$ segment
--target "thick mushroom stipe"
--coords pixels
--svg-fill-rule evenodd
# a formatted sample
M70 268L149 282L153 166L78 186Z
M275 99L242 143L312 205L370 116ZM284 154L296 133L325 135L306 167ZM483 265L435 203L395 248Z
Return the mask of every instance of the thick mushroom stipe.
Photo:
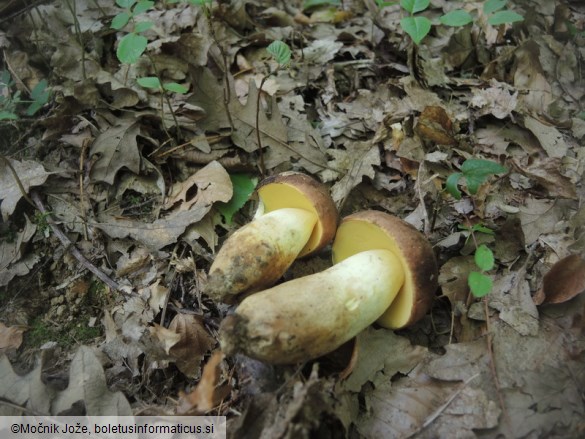
M287 208L273 211L261 216L237 231L227 240L211 267L205 292L213 298L220 299L246 291L254 291L273 285L282 275L297 257L312 233L317 217L311 212L300 209Z
M233 314L225 318L220 327L220 342L223 353L229 354L242 352L251 357L274 364L288 364L315 358L332 351L356 335L376 320L394 299L404 280L403 271L399 260L392 252L385 250L372 250L357 254L322 272L287 282L245 298Z

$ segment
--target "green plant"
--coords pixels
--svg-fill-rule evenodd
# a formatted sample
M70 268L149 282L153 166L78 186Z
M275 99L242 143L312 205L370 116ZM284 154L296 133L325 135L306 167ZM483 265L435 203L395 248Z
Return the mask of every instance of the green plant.
M430 4L430 0L401 0L400 4L402 8L409 13L409 16L403 18L400 22L401 27L412 39L414 43L418 45L429 32L433 23L426 17L419 15L414 15L427 10ZM488 24L495 26L524 20L521 15L513 11L504 8L508 0L487 0L483 5L483 13L488 15ZM467 25L473 21L473 16L468 12L462 9L458 9L449 12L439 17L440 24L457 27ZM375 0L379 7L388 6L384 3L394 4L394 2L386 2Z
M163 106L163 100L165 100L173 118L178 133L180 133L179 125L175 115L169 98L166 92L182 94L187 93L188 88L175 82L162 82L156 65L151 57L146 52L148 40L143 34L155 24L151 21L138 21L137 17L142 14L150 10L154 7L154 1L148 0L116 0L116 4L124 10L118 14L112 19L111 28L117 30L121 30L130 23L132 30L130 31L120 39L116 53L118 60L122 63L129 64L134 64L144 55L146 55L155 73L155 76L142 77L136 79L137 83L141 86L148 89L158 89L161 94L161 113ZM205 4L209 1L201 0L190 0L189 2L193 4ZM161 117L164 130L167 131L164 125L164 117Z
M27 116L32 116L43 106L48 102L50 95L50 91L47 87L47 82L44 78L30 91L30 100L22 100L20 91L15 89L15 83L7 69L0 72L0 121L5 120L17 120L20 118L19 114ZM22 108L24 104L29 104L25 109Z
M480 298L488 294L493 289L493 281L487 272L493 269L495 260L493 253L487 245L483 244L478 245L474 234L478 232L486 234L495 235L492 230L480 224L476 224L471 227L459 226L460 229L470 232L468 238L473 238L476 249L474 256L475 263L479 270L470 272L468 278L468 285L472 293L475 297Z
M224 217L227 224L231 224L233 216L239 209L241 209L248 200L250 196L254 191L257 184L257 179L248 174L231 174L230 177L233 188L233 195L229 202L224 203L219 201L216 205L218 210Z
M446 181L446 189L452 196L458 200L461 199L461 192L459 191L458 184L462 177L466 180L467 189L471 195L475 195L479 188L479 186L485 182L489 176L507 172L507 169L495 162L482 159L468 159L461 165L461 172L454 173L449 176Z

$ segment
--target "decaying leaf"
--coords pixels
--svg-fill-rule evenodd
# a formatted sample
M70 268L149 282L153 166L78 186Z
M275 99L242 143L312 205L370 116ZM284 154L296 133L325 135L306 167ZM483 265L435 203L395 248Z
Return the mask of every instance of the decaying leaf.
M23 339L23 334L26 328L22 327L13 326L7 327L4 323L0 322L0 354L13 350L18 349L22 343Z
M185 181L176 183L172 188L165 204L166 210L178 204L177 210L183 211L191 209L194 204L198 203L204 206L210 206L216 201L226 202L231 199L233 192L232 184L229 175L223 167L217 161L213 161L198 171Z
M201 317L191 314L178 313L173 319L169 326L169 330L178 335L178 340L170 348L168 352L175 361L178 368L187 376L191 378L199 376L201 363L204 355L208 353L218 342L207 332Z
M201 220L211 209L213 202L220 201L228 201L232 194L232 187L229 176L223 167L218 162L213 162L197 172L190 180L197 188L197 194L184 205L186 210L180 209L171 211L168 215L149 223L137 220L122 219L103 214L98 217L101 222L94 225L107 233L111 238L123 238L129 236L153 250L158 250L167 245L174 243L187 227ZM190 187L181 189L174 201L178 201L188 193Z
M328 163L335 169L345 170L344 175L331 189L331 194L334 201L339 204L344 200L353 188L362 182L364 175L372 179L375 177L375 170L373 166L380 165L381 161L380 152L378 146L374 145L370 142L347 142L345 151L338 151L335 153L336 159Z
M39 365L27 375L21 376L15 374L6 356L0 356L0 397L13 403L45 415L58 415L63 413L76 414L86 414L90 416L132 416L132 410L124 395L120 392L110 392L106 384L105 375L100 362L91 349L86 346L81 346L77 351L70 366L69 383L65 390L58 391L41 381L41 366ZM0 405L0 412L4 415L14 415L19 414L19 410L5 405ZM73 408L81 409L81 411L70 412Z
M51 406L51 414L58 414L68 410L76 403L83 402L86 414L90 416L132 416L132 410L124 395L120 392L111 392L107 386L104 372L100 362L91 349L86 346L81 346L76 353L70 367L68 387L57 395Z
M28 408L37 412L46 414L50 412L51 402L55 395L55 390L45 385L41 379L41 366L39 365L26 375L22 376L15 373L9 360L5 355L0 355L0 397L19 406ZM15 416L21 414L20 410L6 405L0 405L0 415L5 416Z
M19 200L23 197L23 193L10 168L4 158L0 158L0 209L3 221L7 221L9 216L13 213ZM20 161L16 160L8 159L27 195L31 187L42 185L47 179L51 172L47 172L41 163L29 160Z
M456 141L453 136L453 125L451 120L445 109L439 106L427 106L422 112L415 127L415 130L420 137L425 140L440 145L454 145Z
M543 279L543 284L541 289L537 294L538 299L535 298L537 304L560 303L567 301L579 294L585 292L585 261L578 255L570 255L560 260L555 264L550 269Z
M229 392L229 385L218 387L221 379L221 363L224 357L223 353L217 350L210 358L204 367L200 381L193 391L187 394L183 392L179 392L179 400L177 408L177 414L182 415L192 415L203 414L214 408Z
M26 221L23 229L17 233L13 240L4 239L0 240L0 286L5 286L16 276L23 276L29 273L33 266L41 259L40 255L33 253L23 254L26 244L32 239L38 227L34 224L25 216Z
M127 118L118 121L118 125L108 128L97 136L92 145L90 152L91 156L97 156L97 160L93 165L91 172L92 179L97 182L102 181L112 185L119 170L124 167L136 174L140 173L140 167L141 159L136 138L140 131L140 125L136 123L135 119Z

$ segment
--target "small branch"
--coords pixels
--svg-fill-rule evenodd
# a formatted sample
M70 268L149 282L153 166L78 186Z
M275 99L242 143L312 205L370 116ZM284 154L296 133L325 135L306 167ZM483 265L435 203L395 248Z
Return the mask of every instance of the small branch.
M266 177L265 176L265 166L262 145L261 140L259 120L260 111L260 101L262 89L265 82L270 75L268 75L263 77L258 90L256 105L256 118L255 122L256 126L257 141L260 154L260 170L262 178Z
M32 199L39 211L47 216L47 222L52 231L66 248L70 250L73 255L84 267L95 275L99 279L112 289L124 293L116 282L111 279L84 256L63 232L59 228L44 205L38 193L34 191L31 194Z

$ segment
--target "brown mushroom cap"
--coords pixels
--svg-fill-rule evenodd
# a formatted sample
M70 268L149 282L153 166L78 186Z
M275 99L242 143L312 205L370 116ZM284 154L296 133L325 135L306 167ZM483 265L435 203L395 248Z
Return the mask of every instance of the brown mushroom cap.
M327 187L311 177L301 173L291 171L278 174L267 178L260 183L257 190L258 194L264 205L265 212L272 211L283 208L298 208L307 210L315 213L318 219L315 227L307 243L300 253L299 257L308 255L326 246L334 238L338 219L337 210Z
M343 219L338 229L333 246L333 262L337 263L359 252L376 249L383 249L390 250L398 256L402 263L405 276L405 282L391 305L377 321L380 325L388 328L397 329L412 324L424 316L431 306L438 286L438 272L437 265L432 247L426 238L413 226L398 218L383 212L375 211L364 211L349 216Z

